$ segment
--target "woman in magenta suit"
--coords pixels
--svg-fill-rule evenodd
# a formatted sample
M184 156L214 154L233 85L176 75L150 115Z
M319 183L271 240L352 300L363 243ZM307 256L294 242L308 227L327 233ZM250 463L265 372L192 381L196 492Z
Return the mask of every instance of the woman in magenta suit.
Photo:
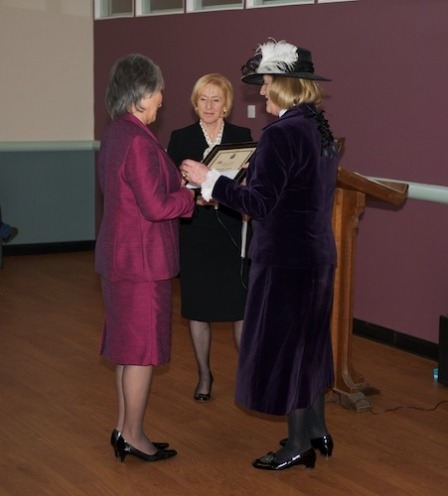
M330 328L336 249L332 228L332 211L338 160L336 145L329 126L319 107L323 94L317 81L325 78L315 74L310 51L285 42L270 41L263 44L243 68L243 82L261 85L260 93L266 100L266 111L278 118L264 128L248 168L246 186L209 170L199 163L187 160L180 167L187 179L202 185L201 193L252 217L253 236L249 250L251 262L248 292L237 374L236 401L247 408L267 414L286 416L289 437L282 441L283 446L253 461L254 468L269 470L282 470L298 465L314 467L316 459L315 450L328 457L333 452L333 441L327 429L324 413L324 393L332 384L334 378Z
M118 419L110 440L116 454L123 462L128 453L147 461L158 461L177 455L175 450L167 449L168 443L154 443L144 432L143 424L154 366L165 364L170 360L171 342L172 279L179 272L179 256L178 239L179 217L192 215L194 207L193 194L185 186L178 170L153 133L147 126L156 120L157 113L162 104L163 78L159 68L149 59L135 53L118 61L112 70L106 96L106 106L113 120L103 134L98 160L98 177L104 200L104 211L96 245L96 269L101 275L105 315L101 354L116 365L116 382L118 406Z

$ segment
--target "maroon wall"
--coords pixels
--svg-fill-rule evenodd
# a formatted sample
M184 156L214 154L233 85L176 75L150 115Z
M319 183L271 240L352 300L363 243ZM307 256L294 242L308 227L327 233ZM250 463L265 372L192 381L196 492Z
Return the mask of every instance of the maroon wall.
M107 120L104 108L104 92L109 70L117 58L132 52L139 52L149 56L161 66L166 85L164 106L154 127L163 145L167 144L171 130L189 124L194 118L189 102L190 91L195 80L204 73L218 71L228 76L235 86L235 107L230 120L252 128L254 138L269 120L257 88L239 83L240 68L258 44L269 37L286 40L312 49L316 71L333 79L332 83L323 83L328 96L325 106L336 135L346 137L346 149L342 164L345 168L368 175L431 184L446 184L445 123L448 107L446 93L448 66L446 62L448 3L444 0L361 0L353 2L311 5L96 21L94 26L95 74L95 132L97 140ZM437 343L439 314L448 312L448 236L446 227L448 205L409 199L403 207L398 209L376 204L369 204L361 220L358 239L355 317L410 335ZM256 119L247 119L247 104L256 104Z

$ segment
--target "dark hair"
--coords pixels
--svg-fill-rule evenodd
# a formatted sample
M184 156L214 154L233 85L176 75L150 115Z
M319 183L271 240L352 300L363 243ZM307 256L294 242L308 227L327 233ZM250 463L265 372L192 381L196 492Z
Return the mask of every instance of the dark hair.
M141 101L144 97L148 97L158 91L163 89L164 85L163 77L160 68L148 58L139 54L131 54L117 61L111 71L106 94L106 107L112 119L129 112L134 105L137 110L142 110Z

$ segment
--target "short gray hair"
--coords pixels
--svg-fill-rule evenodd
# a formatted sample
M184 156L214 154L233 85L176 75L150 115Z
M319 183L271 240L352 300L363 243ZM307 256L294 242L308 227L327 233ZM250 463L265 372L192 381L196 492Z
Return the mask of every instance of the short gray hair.
M117 61L111 71L106 94L106 107L112 119L129 112L133 105L139 110L142 110L141 104L141 100L164 88L164 83L162 74L160 69L151 59L139 54L131 54Z

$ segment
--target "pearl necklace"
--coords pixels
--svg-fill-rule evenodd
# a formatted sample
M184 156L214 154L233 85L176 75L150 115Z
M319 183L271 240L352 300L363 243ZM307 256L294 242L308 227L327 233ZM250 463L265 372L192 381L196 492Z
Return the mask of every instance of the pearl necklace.
M214 141L212 141L205 128L201 119L200 118L199 123L201 128L208 146L205 150L203 155L203 159L207 156L215 145L221 144L224 127L224 120L223 122L220 130Z

